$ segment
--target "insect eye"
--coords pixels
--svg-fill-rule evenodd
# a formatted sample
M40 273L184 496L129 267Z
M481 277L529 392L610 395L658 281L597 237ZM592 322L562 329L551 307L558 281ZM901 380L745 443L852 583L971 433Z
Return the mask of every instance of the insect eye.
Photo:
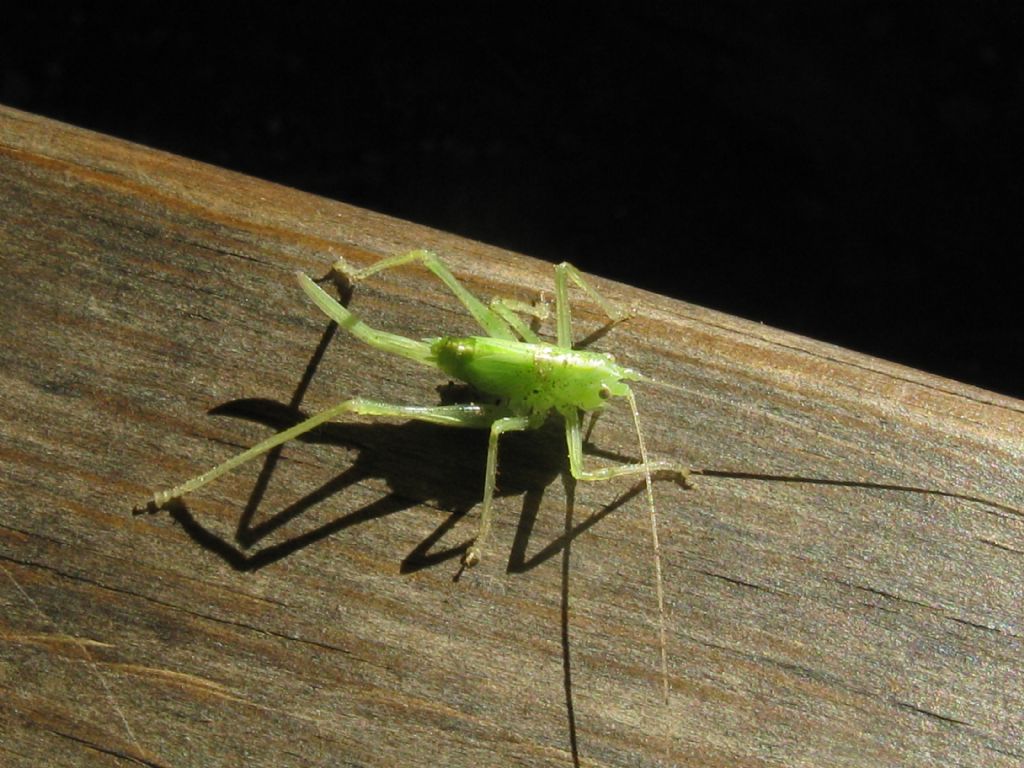
M601 399L605 400L611 397L611 392L610 388L606 385L602 385L598 392L598 395Z

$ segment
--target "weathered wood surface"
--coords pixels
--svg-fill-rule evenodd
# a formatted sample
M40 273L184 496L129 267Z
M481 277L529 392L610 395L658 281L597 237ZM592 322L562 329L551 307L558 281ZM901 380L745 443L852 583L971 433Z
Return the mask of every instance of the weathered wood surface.
M133 515L152 491L192 476L305 414L355 394L415 404L437 402L438 376L331 331L291 280L295 268L322 275L335 253L361 264L418 246L438 250L478 295L529 298L551 286L551 267L510 253L20 113L0 109L0 241L3 345L0 349L0 765L323 766L485 765L918 766L1024 765L1024 403L602 280L596 283L640 312L594 344L679 390L637 385L649 451L705 469L697 491L657 484L670 619L671 707L661 704L651 551L643 499L626 483L568 488L560 429L509 437L501 462L501 516L483 564L454 582L460 550L473 531L483 472L484 435L435 427L351 420L225 478L171 512ZM426 271L410 267L359 285L350 305L374 325L416 337L474 330L461 308ZM607 456L636 457L628 412L621 406L594 430L594 448ZM600 325L595 307L581 299L576 317L580 335Z

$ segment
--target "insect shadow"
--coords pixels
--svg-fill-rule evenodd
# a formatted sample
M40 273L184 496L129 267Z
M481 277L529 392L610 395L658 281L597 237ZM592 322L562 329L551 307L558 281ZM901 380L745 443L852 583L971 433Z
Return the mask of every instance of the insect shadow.
M400 571L406 574L463 557L472 539L452 547L437 547L466 513L480 504L488 434L480 430L458 429L416 421L401 423L327 422L297 439L306 443L337 446L357 453L339 474L266 518L259 520L260 507L280 457L280 448L269 451L237 524L233 542L206 528L181 499L175 500L164 508L194 541L240 571L256 571L345 529L430 502L451 514L401 561ZM569 477L561 422L553 419L536 431L505 435L499 460L499 497L522 495L523 501L506 568L508 573L526 572L563 551L571 540L643 491L642 483L627 489L609 505L576 524L570 524L559 536L530 555L528 549L545 490L558 476ZM234 417L259 423L279 432L307 418L299 406L325 350L338 328L332 322L324 333L289 403L259 398L234 399L212 408L207 414ZM378 500L297 535L252 552L248 551L323 501L343 495L345 489L374 477L384 480L391 493ZM465 386L449 384L438 388L442 404L461 402L473 395ZM588 454L623 460L620 456L588 447Z

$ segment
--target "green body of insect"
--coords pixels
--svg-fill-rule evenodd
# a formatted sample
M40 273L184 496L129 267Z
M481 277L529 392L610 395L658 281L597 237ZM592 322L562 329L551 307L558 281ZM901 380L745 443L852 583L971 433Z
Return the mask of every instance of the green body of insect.
M443 372L469 384L479 392L500 398L511 415L530 417L532 427L544 421L552 409L564 415L572 410L599 411L611 396L625 396L628 388L622 380L640 378L636 373L615 363L611 355L570 349L561 349L549 344L509 341L483 337L442 337L431 344L432 355Z

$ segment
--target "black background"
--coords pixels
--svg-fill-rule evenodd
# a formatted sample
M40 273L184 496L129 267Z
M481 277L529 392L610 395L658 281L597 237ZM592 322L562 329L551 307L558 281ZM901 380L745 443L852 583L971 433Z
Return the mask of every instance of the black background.
M24 4L5 10L0 38L0 102L537 256L574 262L582 269L1020 397L1023 393L1020 288L1024 179L1019 158L1024 137L1024 14L1015 3L731 3L530 5L335 5L257 10L256 6L224 4L203 12L172 8L105 11L84 3Z

